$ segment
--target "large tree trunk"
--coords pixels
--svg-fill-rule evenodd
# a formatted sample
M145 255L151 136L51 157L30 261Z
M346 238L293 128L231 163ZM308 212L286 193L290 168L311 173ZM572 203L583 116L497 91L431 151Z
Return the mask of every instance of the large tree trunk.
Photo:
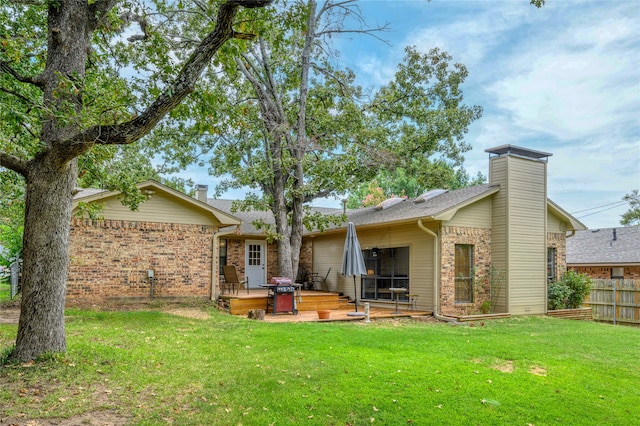
M27 361L49 352L61 352L66 350L64 315L68 261L68 247L73 191L77 174L77 161L73 160L61 170L41 157L39 161L33 162L27 180L25 222L23 245L24 262L23 266L21 311L16 346L12 358L21 361Z

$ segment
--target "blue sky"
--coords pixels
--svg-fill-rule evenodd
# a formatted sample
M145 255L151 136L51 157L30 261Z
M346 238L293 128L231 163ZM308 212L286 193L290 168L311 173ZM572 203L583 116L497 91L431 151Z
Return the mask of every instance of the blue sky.
M472 125L466 139L474 148L465 155L464 166L473 177L479 171L487 176L488 158L485 149L505 144L510 144L552 153L548 165L548 197L591 228L615 227L619 225L619 216L629 208L625 205L613 208L625 194L640 187L640 0L551 0L541 9L530 6L528 0L483 1L364 0L358 3L364 16L370 23L389 23L392 31L382 34L389 44L365 37L342 38L338 42L343 64L354 70L362 86L379 86L391 79L407 45L415 45L424 53L435 46L450 53L455 61L466 65L470 74L463 88L466 103L483 106L484 116ZM213 187L214 178L207 176L207 182ZM225 194L224 198L233 198L237 194ZM340 206L335 201L324 205Z

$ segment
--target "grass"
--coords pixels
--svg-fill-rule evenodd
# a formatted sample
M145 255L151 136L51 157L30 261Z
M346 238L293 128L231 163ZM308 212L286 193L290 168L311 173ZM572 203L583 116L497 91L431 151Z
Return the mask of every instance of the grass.
M4 277L0 278L0 302L6 301L10 300L10 283L8 279Z
M107 414L120 420L114 424L298 425L432 424L455 425L550 425L619 425L640 424L640 366L640 329L541 317L523 317L493 321L475 327L405 321L381 321L366 325L359 323L265 323L232 317L212 310L210 319L193 319L157 312L107 312L70 310L67 323L68 354L47 359L35 365L0 367L0 417L19 419L71 418L89 414L93 420ZM14 325L0 325L0 348L10 347L18 328Z

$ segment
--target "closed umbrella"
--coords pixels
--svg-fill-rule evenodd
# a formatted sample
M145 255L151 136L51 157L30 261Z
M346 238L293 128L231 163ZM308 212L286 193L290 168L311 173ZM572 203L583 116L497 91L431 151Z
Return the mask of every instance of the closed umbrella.
M355 312L358 312L358 308L356 282L356 275L362 275L367 273L367 271L356 232L355 227L352 222L348 222L348 226L343 255L342 270L342 274L346 276L353 275L355 302Z

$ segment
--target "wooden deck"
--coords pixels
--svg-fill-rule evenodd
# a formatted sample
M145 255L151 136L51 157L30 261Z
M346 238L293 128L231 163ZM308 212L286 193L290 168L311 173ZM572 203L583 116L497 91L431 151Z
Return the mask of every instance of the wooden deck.
M310 311L314 312L320 309L332 310L335 309L347 309L351 306L346 298L342 297L337 293L321 291L302 290L298 296L297 292L295 297L297 308L299 312ZM246 290L241 290L236 294L225 294L218 296L224 308L228 309L232 315L246 315L250 309L265 309L267 304L267 289L250 289L248 294Z
M272 322L302 322L317 321L321 322L340 321L352 321L363 320L365 316L355 316L351 315L355 310L354 304L344 297L334 292L303 290L295 297L298 314L294 315L290 313L278 313L274 316L270 313L265 315L265 321ZM248 294L246 290L240 290L238 294L224 294L219 297L221 304L233 315L247 315L250 309L265 309L267 304L267 289L250 289ZM416 316L431 316L432 312L420 311L408 311L405 303L399 306L400 314L394 314L394 309L388 308L370 307L370 319L409 317ZM322 321L318 317L317 310L331 310L330 318ZM364 304L360 301L358 311L364 314Z
M301 311L296 315L289 314L265 315L265 322L324 322L347 321L365 321L364 315L356 316L351 315L354 311L353 305L347 309L340 309L330 310L330 315L329 319L319 319L318 315L316 311ZM398 314L394 314L394 309L378 308L370 308L370 320L388 319L395 318L410 318L433 319L432 312L418 311L407 311L403 310ZM364 313L363 305L359 305L359 312Z

